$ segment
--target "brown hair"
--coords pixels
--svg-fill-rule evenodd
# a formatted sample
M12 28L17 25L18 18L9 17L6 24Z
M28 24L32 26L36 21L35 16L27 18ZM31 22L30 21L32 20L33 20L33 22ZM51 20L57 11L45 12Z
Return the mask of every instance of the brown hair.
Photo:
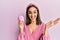
M26 25L29 25L31 22L30 17L29 19L28 12L29 8L33 7L37 9L38 15L37 13L36 24L38 25L42 23L41 19L40 18L39 11L38 7L33 4L31 4L27 7L26 12Z

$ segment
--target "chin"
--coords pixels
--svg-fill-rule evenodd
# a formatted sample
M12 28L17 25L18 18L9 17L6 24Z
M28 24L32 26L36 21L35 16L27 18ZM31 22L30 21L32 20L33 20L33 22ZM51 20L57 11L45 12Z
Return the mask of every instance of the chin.
M35 19L31 20L34 21L35 21Z

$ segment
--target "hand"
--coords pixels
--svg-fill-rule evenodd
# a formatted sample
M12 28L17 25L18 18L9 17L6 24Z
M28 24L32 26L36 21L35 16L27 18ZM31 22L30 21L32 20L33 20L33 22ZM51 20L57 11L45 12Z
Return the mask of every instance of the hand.
M60 18L55 19L53 22L52 20L46 23L46 27L49 28L56 24L60 22Z
M60 22L60 18L56 18L58 19L54 20L54 24L56 24Z
M58 22L60 22L60 18L57 18Z
M18 24L21 32L23 32L24 24L24 20L22 16L19 16L18 19Z
M54 25L54 21L50 20L52 21L50 21L46 23L46 27L49 28L53 26Z

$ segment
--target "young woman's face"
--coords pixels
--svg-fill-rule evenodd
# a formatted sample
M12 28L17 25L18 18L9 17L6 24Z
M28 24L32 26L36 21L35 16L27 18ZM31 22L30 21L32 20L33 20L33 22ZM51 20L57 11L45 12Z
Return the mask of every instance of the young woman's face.
M35 7L31 7L30 9L29 7L28 14L28 15L31 20L32 21L36 21L37 15L38 13L36 8Z

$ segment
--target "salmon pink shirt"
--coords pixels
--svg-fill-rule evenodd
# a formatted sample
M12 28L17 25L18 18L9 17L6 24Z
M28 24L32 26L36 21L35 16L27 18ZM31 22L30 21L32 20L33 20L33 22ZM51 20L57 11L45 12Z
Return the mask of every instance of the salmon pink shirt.
M34 32L32 34L30 31L28 26L26 25L25 24L23 33L19 32L18 39L19 40L50 40L50 39L49 35L45 36L47 35L44 35L45 25L43 22L42 24L38 25Z

